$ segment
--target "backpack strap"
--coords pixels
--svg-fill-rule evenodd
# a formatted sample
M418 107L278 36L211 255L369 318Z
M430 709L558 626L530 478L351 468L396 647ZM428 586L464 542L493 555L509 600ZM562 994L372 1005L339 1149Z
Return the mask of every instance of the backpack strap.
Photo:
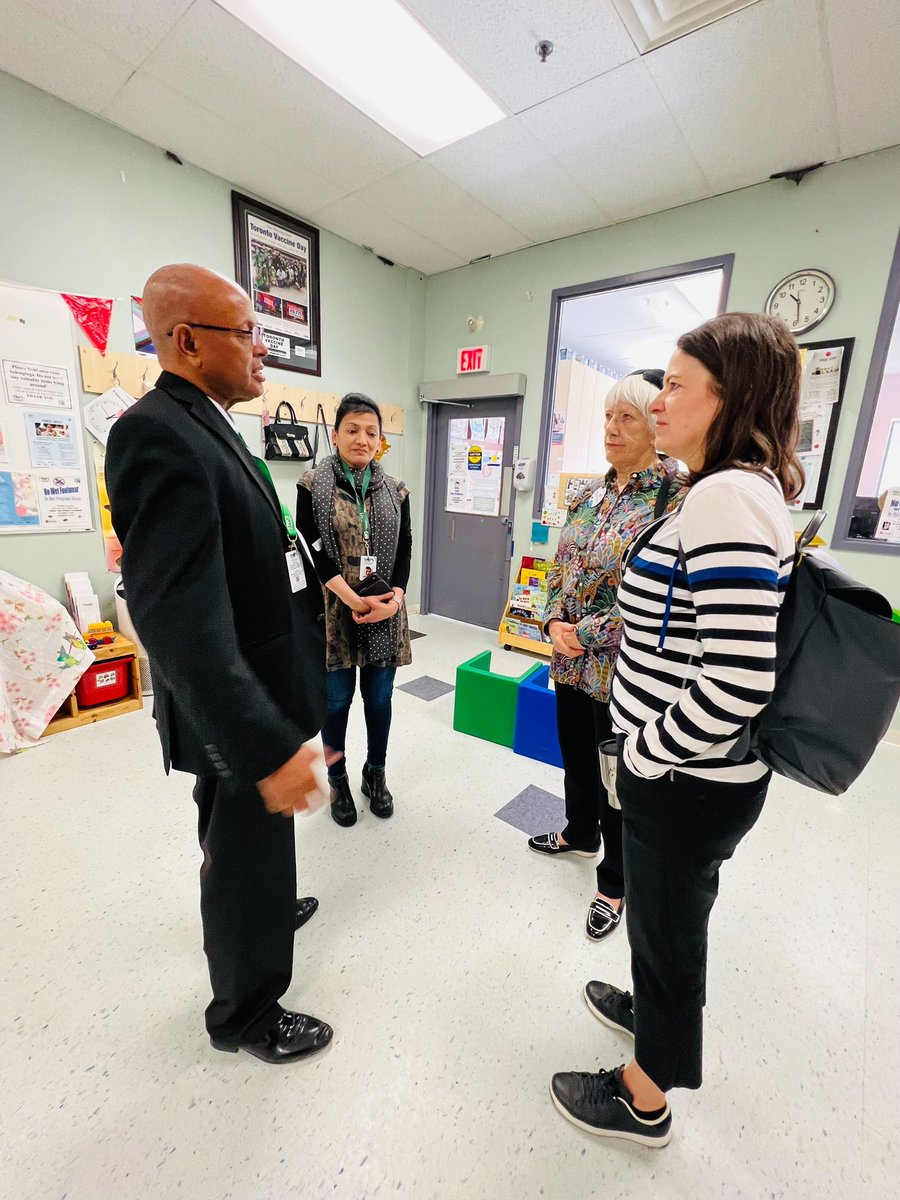
M663 514L667 506L672 482L670 477L666 476L663 480L658 491L654 506L653 515L654 521L659 519Z

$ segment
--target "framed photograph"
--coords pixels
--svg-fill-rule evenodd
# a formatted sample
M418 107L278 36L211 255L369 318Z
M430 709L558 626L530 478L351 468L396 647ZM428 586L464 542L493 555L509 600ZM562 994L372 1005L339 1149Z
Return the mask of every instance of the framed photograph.
M232 200L236 277L250 296L269 351L266 365L316 376L321 376L319 266L319 231L297 219L233 191Z

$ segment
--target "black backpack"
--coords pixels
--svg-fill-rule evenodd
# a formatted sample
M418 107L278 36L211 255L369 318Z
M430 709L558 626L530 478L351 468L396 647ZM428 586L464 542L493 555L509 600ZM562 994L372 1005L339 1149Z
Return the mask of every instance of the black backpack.
M804 785L835 795L843 794L861 774L890 725L900 699L900 625L892 620L892 606L881 594L851 579L827 553L808 547L826 514L818 512L799 538L792 575L777 619L775 685L771 701L750 723L729 757L743 759L748 749L774 771Z

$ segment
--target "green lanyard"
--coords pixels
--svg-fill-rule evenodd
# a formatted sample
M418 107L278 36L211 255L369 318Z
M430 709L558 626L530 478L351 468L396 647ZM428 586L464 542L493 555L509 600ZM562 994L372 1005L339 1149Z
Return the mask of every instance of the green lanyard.
M357 488L352 470L342 459L341 463L343 471L353 491L362 529L363 538L368 550L370 535L370 525L369 516L365 504L365 496L372 477L371 466L367 466L363 474L362 480L361 495Z
M271 473L264 459L253 456L255 462L261 473L268 481L274 491L281 508L282 520L292 546L297 542L298 534L292 515L287 507L278 496Z

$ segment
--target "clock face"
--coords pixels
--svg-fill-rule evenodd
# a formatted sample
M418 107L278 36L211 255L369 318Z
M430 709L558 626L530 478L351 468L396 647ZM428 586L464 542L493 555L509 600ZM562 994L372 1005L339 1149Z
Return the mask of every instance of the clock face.
M766 303L766 314L783 319L791 331L796 334L806 332L819 324L825 317L833 304L836 292L834 280L825 271L810 269L792 273L775 286Z

